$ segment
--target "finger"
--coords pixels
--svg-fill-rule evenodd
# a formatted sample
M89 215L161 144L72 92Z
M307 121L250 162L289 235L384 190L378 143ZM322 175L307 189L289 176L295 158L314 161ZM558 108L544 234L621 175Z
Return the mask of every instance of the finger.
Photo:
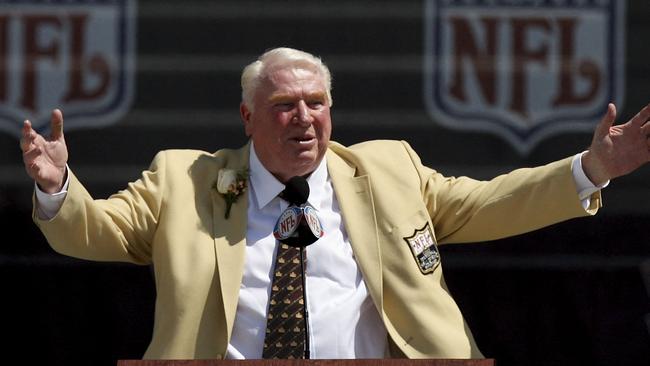
M52 129L51 138L53 140L59 140L63 135L63 116L61 110L57 109L53 109L51 116L51 131Z
M642 126L642 125L647 124L646 123L650 117L650 104L648 104L637 113L630 121L633 125Z
M609 103L607 109L606 113L603 117L599 123L596 128L595 134L595 138L600 138L605 136L609 134L609 131L614 122L616 118L616 108L613 103Z
M25 120L23 124L22 132L22 136L20 142L20 146L22 151L25 152L29 149L30 146L33 142L36 136L36 134L32 127L31 123L29 120Z
M25 120L23 123L23 125L22 132L23 136L27 136L32 129L32 126L30 121L29 120Z
M23 160L25 169L29 176L34 180L38 180L41 169L40 162L41 152L40 148L36 147L23 154Z
M650 123L645 123L641 128L642 135L643 134L647 136L650 135Z
M41 155L41 149L38 147L34 147L24 152L23 157L23 161L26 167L30 167L30 168L34 166L37 158Z

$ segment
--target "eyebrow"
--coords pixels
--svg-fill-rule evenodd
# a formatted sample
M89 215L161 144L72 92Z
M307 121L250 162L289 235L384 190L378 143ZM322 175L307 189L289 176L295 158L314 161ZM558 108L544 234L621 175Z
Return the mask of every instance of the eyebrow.
M287 94L281 93L272 94L268 101L272 103L291 101L295 99L296 98L292 96ZM325 99L325 94L321 92L313 92L315 93L311 93L307 94L305 99L309 100L318 99Z

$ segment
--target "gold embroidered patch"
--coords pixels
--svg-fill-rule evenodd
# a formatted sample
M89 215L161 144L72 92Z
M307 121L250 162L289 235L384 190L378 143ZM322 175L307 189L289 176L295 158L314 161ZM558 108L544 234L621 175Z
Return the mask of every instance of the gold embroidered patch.
M416 261L422 273L431 273L440 263L440 256L435 241L433 233L428 223L421 229L415 230L412 236L403 238L407 242Z

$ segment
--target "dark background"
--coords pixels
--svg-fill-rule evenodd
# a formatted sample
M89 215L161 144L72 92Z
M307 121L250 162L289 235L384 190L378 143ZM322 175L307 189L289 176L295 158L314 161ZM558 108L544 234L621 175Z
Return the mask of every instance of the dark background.
M69 130L66 134L71 166L94 196L102 199L137 178L159 149L171 148L196 148L211 151L224 147L237 147L246 141L238 118L239 78L242 67L268 48L286 45L321 55L334 73L333 139L346 144L377 138L405 139L419 152L424 162L445 174L488 178L516 167L538 165L577 153L589 145L591 133L566 133L545 139L524 157L497 136L448 130L431 122L422 100L424 3L420 1L160 1L139 1L137 21L137 56L136 93L131 112L109 128ZM642 266L650 260L649 228L650 212L650 167L644 167L630 176L616 180L604 191L604 208L596 217L575 219L528 234L493 242L441 247L447 281L486 356L496 358L500 365L650 365L649 302ZM155 293L150 268L127 264L86 262L54 254L31 220L32 184L23 169L17 138L0 133L0 221L4 233L0 250L0 324L6 339L0 343L1 357L46 360L52 365L113 365L117 359L142 357L151 334ZM626 120L650 100L647 41L650 31L650 4L642 0L628 3L625 54L625 102L619 105L619 120Z

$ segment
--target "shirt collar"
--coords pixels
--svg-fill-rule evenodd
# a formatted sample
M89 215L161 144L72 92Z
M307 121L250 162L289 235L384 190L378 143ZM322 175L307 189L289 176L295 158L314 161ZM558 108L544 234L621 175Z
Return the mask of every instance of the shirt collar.
M270 203L278 194L284 190L285 185L279 181L263 166L256 153L254 145L251 140L249 160L250 172L250 182L254 196L257 202L257 207L261 209ZM327 166L325 156L316 169L307 179L310 189L310 195L308 201L311 205L318 209L320 205L320 201L324 193L324 189L328 176Z

